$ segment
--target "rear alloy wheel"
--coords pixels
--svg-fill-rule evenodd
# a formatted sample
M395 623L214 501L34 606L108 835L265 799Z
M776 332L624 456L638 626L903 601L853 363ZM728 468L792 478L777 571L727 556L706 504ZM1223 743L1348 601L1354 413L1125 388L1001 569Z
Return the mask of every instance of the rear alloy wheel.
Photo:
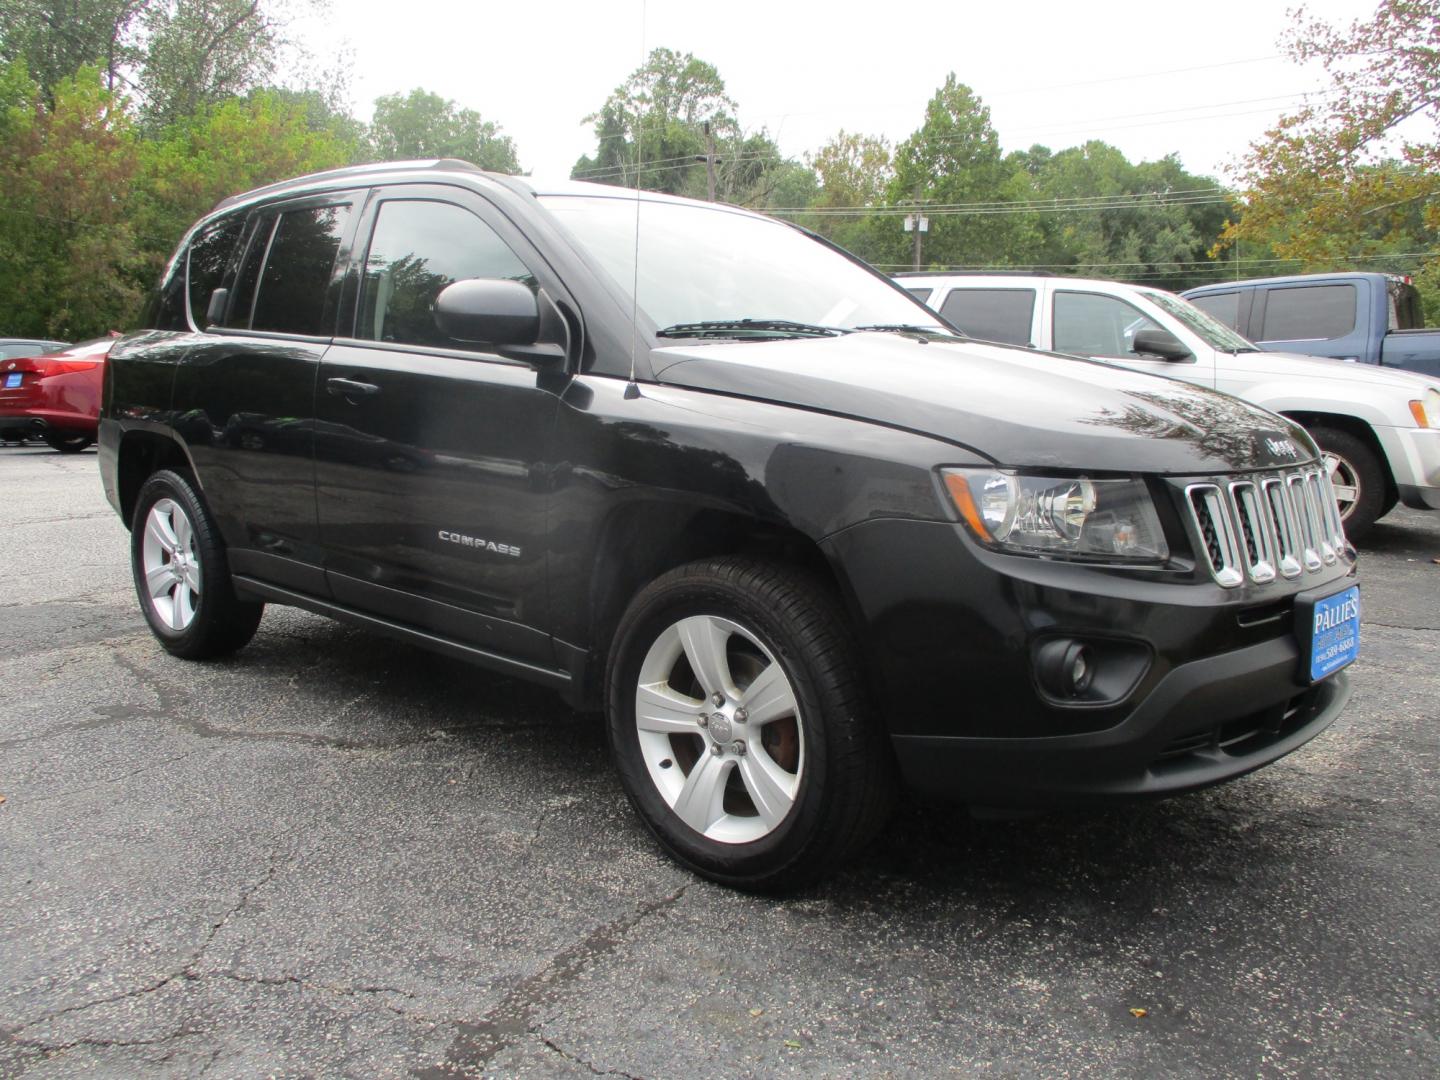
M132 569L141 608L152 631L168 652L193 660L229 654L243 646L253 636L263 612L263 604L239 600L233 589L221 541L205 507L186 476L167 470L152 475L139 492L132 527Z
M44 436L45 442L53 449L61 453L79 453L89 447L94 441L91 436L76 434L65 435L46 432Z
M1366 442L1347 431L1315 426L1308 431L1322 452L1322 459L1334 491L1347 537L1353 544L1363 538L1384 511L1386 500L1386 476L1383 464L1375 452Z
M884 824L894 788L889 744L873 718L861 680L858 651L831 590L796 568L736 558L698 562L667 573L640 592L619 624L608 680L608 730L616 765L633 805L670 854L703 875L730 885L765 891L793 888L823 874L852 856Z

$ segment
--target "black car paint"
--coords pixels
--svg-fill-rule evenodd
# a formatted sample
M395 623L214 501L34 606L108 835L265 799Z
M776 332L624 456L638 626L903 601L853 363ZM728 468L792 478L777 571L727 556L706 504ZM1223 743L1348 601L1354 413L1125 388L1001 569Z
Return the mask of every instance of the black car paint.
M317 340L198 328L186 320L122 340L111 353L100 442L102 474L112 505L128 514L140 455L182 463L196 474L225 539L237 584L251 595L319 610L551 685L579 706L596 705L611 632L633 591L671 565L740 548L808 562L833 578L874 667L871 678L908 778L938 793L1007 801L983 775L1089 739L1117 769L1145 772L1147 756L1104 752L1151 705L1208 662L1262 672L1201 689L1208 707L1156 716L1136 742L1149 752L1199 723L1270 708L1311 692L1274 670L1274 653L1296 668L1287 604L1297 587L1285 582L1223 590L1197 568L1180 510L1184 480L1296 463L1273 453L1274 440L1289 439L1305 459L1316 453L1300 429L1228 396L1091 363L918 334L860 333L818 340L676 343L658 338L540 207L526 184L442 165L429 172L373 170L275 187L221 211L367 186L370 193L408 183L479 209L523 255L574 331L568 366L524 365L493 355L385 348L351 339L358 274L348 240L335 270L334 337ZM938 484L938 467L992 464L1073 474L1147 474L1173 551L1164 568L1119 568L1001 555L979 546L958 523ZM1136 675L1120 697L1099 707L1048 700L1034 682L1032 651L1060 633L1124 652ZM1307 738L1329 723L1346 695L1344 674L1328 680L1323 709L1307 721ZM1075 784L1011 784L1010 801L1032 802ZM1220 779L1197 768L1151 790L1190 787ZM493 541L519 555L455 545L445 533ZM1338 589L1354 565L1348 556L1316 582ZM374 394L330 393L331 378L376 387ZM961 754L972 764L952 774L936 762ZM1122 789L1097 771L1089 790Z

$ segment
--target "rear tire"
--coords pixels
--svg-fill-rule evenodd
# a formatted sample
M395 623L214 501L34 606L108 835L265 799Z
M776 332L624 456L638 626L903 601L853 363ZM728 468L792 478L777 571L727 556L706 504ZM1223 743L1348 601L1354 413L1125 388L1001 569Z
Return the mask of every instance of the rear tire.
M69 435L56 434L47 432L43 437L45 442L54 450L61 453L80 453L94 443L92 436L75 434Z
M1373 448L1364 440L1345 430L1318 426L1307 430L1320 448L1336 494L1347 538L1353 543L1358 543L1386 511L1387 475L1385 465Z
M131 530L132 572L141 608L153 633L168 652L187 659L203 659L226 655L244 646L253 637L263 613L264 604L239 600L230 578L223 542L205 505L187 475L165 469L148 478L138 494Z
M607 674L608 732L614 761L627 794L642 819L673 858L706 877L730 886L768 892L798 888L853 857L881 829L893 805L895 778L889 743L870 706L859 649L832 589L793 567L728 556L694 563L666 573L637 594L619 624Z

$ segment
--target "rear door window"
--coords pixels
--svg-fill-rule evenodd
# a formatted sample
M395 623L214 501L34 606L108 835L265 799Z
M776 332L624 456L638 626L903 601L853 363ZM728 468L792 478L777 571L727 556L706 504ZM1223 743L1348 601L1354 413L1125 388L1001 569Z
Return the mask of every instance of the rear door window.
M255 295L250 329L310 336L327 336L332 328L324 325L324 315L336 259L350 210L349 206L324 206L284 211L276 223Z
M1353 283L1272 289L1267 296L1260 341L1329 340L1343 337L1354 330L1357 305L1357 293Z
M941 308L941 313L947 320L970 336L981 340L1023 345L1032 344L1032 324L1036 294L1033 289L981 289L957 288L952 290Z
M490 226L465 208L446 202L422 200L390 200L381 204L366 256L355 338L408 345L476 350L478 346L449 338L436 325L433 313L436 298L443 289L458 280L506 278L534 288L537 282L524 263Z
M906 289L914 298L923 303L928 302L933 290L931 287L915 287Z

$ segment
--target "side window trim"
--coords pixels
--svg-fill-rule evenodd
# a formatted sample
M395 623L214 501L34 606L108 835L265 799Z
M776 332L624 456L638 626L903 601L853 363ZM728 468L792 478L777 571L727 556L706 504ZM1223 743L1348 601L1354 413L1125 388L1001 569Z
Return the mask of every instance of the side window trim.
M257 271L255 289L249 299L250 308L244 329L248 331L252 330L255 311L258 307L266 272L271 256L275 239L285 211L281 210L275 213L271 221L269 233L265 242L265 248Z

